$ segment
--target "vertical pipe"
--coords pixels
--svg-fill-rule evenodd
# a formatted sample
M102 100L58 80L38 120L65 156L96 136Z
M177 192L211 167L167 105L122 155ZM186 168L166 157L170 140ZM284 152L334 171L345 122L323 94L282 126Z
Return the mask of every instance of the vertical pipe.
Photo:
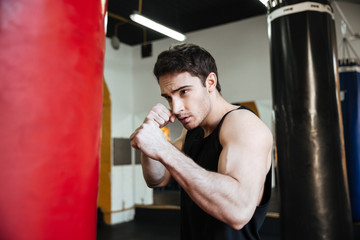
M315 239L352 239L352 225L350 208L345 179L343 139L337 86L336 43L333 14L331 7L327 0L322 0L309 2L292 0L278 1L270 1L269 22L269 32L271 57L273 109L275 116L275 125L277 153L278 158L281 207L280 217L281 221L281 231L283 239Z
M102 98L102 86L104 47L104 14L100 0L57 1L45 0L1 0L0 5L0 70L1 74L0 89L0 108L2 112L0 118L0 216L1 220L0 231L0 239L32 240L47 239L96 239L96 208L99 168L99 153Z

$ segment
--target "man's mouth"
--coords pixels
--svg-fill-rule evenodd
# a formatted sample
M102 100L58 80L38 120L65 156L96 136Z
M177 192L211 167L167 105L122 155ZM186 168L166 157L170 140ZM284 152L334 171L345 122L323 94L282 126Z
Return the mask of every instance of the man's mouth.
M178 117L178 120L183 124L185 124L189 122L190 120L190 116L182 116Z

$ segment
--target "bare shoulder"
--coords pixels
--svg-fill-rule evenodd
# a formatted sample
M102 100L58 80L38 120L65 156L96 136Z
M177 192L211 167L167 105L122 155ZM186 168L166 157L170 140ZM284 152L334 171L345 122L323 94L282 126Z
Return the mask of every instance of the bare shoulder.
M230 175L237 179L241 179L242 182L249 180L248 183L250 187L256 180L259 188L263 186L263 181L265 181L265 177L271 165L271 154L273 143L272 133L265 123L249 110L236 110L228 114L224 120L220 130L219 137L220 143L223 148L221 157L219 163L219 172L225 173ZM258 179L252 173L257 173ZM249 177L248 172L253 175Z
M245 141L249 144L253 143L259 144L263 143L266 145L272 145L273 138L270 130L264 122L253 113L251 111L244 109L231 111L226 117L221 127L219 136L220 142L225 144L234 141L239 142Z

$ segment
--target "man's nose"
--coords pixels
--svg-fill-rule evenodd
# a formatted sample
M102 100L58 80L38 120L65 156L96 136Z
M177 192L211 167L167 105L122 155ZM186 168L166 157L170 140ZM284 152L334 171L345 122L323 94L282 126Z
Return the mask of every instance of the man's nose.
M179 114L184 110L184 106L182 102L183 101L177 100L173 100L172 105L172 111L175 115Z

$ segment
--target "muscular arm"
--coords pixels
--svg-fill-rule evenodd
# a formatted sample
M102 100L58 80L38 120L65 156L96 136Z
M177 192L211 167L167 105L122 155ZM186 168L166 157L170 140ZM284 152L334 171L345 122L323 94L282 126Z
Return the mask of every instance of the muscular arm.
M171 182L172 178L170 172L166 169L162 163L157 160L152 159L147 156L142 152L141 155L141 161L143 173L144 178L148 186L152 188L156 187L160 187L168 185ZM185 128L182 132L181 136L173 142L173 144L177 149L181 151L182 149L186 134Z
M270 132L266 126L254 115L247 111L235 111L228 115L224 122L220 132L220 141L223 147L219 161L218 172L211 172L204 169L199 166L192 160L179 151L174 147L169 147L163 153L159 159L188 194L202 209L214 217L228 224L236 229L241 229L251 218L262 197L264 182L271 163L270 157L272 145L272 137Z

